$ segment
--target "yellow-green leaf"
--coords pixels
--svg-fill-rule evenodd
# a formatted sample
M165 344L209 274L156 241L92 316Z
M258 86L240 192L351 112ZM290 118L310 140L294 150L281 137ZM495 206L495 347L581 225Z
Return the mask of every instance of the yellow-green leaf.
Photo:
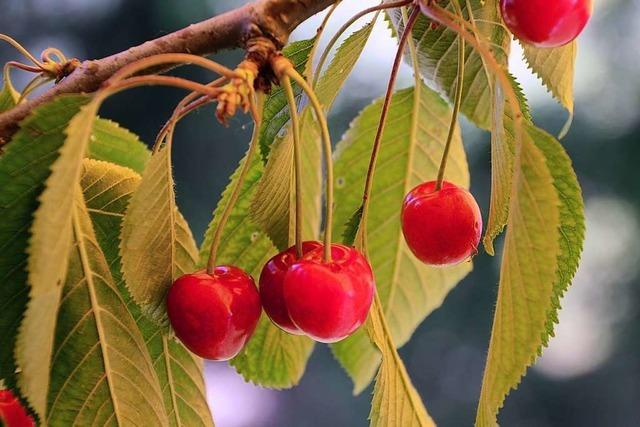
M17 368L14 358L14 349L19 327L28 301L29 288L27 284L27 251L33 215L38 206L38 200L44 188L44 183L50 173L50 167L57 157L59 149L65 141L64 126L87 100L80 96L66 96L34 109L31 115L21 122L20 129L6 148L6 152L0 159L0 244L2 254L0 261L0 331L0 377L5 379L8 387L15 389L15 373Z
M248 381L267 387L279 389L292 387L300 381L313 347L313 341L305 337L291 335L274 326L265 314L263 315L253 336L245 348L231 363L240 374ZM253 221L248 213L264 169L263 161L255 156L246 178L237 203L233 210L225 227L218 255L218 263L236 265L248 272L257 280L262 267L277 251L268 236ZM235 184L238 176L238 170L236 170L218 205L201 247L200 258L201 266L206 263L214 231L219 223L222 209L228 202L232 188Z
M559 268L560 240L561 234L560 199L554 183L554 178L544 155L534 142L535 135L526 131L522 143L520 157L516 156L515 172L509 212L509 217L502 261L500 282L496 310L476 421L476 425L481 427L497 425L497 413L509 391L516 387L526 370L534 361L548 334L547 327L555 291L554 286Z
M106 260L96 238L79 183L74 183L74 205L72 209L72 246L67 257L69 263L57 314L57 325L54 318L55 341L50 361L50 383L47 395L47 409L42 418L45 425L168 425L160 387L142 336L122 297L114 283ZM24 370L22 375L29 375L29 371Z
M0 90L0 113L8 110L14 107L19 99L19 94L13 87L10 81L5 80L1 89Z
M529 67L541 80L551 93L560 103L564 107L572 114L574 109L573 88L575 63L577 52L577 42L574 41L564 46L556 48L538 48L527 44L523 44L524 57Z
M369 255L376 277L378 291L394 342L399 347L408 341L416 328L431 312L440 306L448 293L471 269L471 262L448 268L435 268L424 265L414 257L404 241L400 223L400 208L405 195L419 183L436 179L449 128L451 109L437 94L422 83L415 87L399 91L393 96L387 124L383 137L370 200L370 209L368 221ZM338 235L360 205L366 172L377 126L380 116L382 102L378 100L363 111L353 123L336 150L335 174L336 182L335 234ZM354 381L355 393L362 391L372 380L380 359L363 330L333 346L334 353ZM465 187L469 186L469 173L459 129L456 129L445 179Z
M175 426L212 426L213 422L206 399L201 360L190 353L182 344L166 335L142 314L140 309L132 300L127 291L122 278L119 245L120 230L125 211L131 196L139 185L141 179L139 175L126 168L102 161L84 160L84 172L81 180L87 205L96 233L97 239L104 252L112 273L114 281L136 321L145 341L159 379L170 425ZM189 271L193 270L195 266L189 265Z
M391 339L384 314L379 300L376 295L367 324L367 332L382 354L382 362L376 378L370 415L370 426L375 427L435 427L435 423L429 415L417 391L411 382L405 367Z
M144 144L139 140L138 136L123 128L115 122L109 120L98 118L95 122L93 130L93 135L89 148L88 157L94 159L107 161L122 166L128 167L138 173L142 173L150 157L150 152Z
M45 411L54 334L52 329L55 325L63 286L66 278L69 256L73 240L72 219L74 208L74 190L78 184L82 168L82 161L86 152L98 106L97 102L91 102L80 109L70 122L65 132L67 136L58 158L53 164L51 174L47 180L45 189L40 197L40 205L36 211L31 229L31 236L28 252L28 280L31 287L29 295L30 301L20 328L16 350L16 358L23 374L19 377L19 387L36 411L42 416Z
M142 176L142 180L131 200L123 221L121 246L122 268L126 284L133 298L147 316L159 326L167 326L165 302L166 293L174 280L185 272L191 269L197 258L197 248L187 223L176 208L171 163L171 144L165 144L151 158Z

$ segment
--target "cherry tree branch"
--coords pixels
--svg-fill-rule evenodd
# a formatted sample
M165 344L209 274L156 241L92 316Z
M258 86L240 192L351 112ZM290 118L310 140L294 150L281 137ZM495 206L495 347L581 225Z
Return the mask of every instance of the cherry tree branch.
M18 106L0 115L0 146L6 144L18 128L18 124L34 108L61 94L94 92L117 71L126 65L143 58L158 54L171 53L189 53L199 55L207 55L224 49L245 48L258 64L267 64L270 54L280 49L285 45L290 34L300 23L331 5L339 0L257 0L241 7L211 18L113 55L101 59L84 61L73 73L41 95Z

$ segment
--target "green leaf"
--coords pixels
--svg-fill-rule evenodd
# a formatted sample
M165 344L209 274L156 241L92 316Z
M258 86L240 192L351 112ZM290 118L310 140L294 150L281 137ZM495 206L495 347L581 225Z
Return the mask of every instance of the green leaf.
M305 337L291 335L274 326L265 314L263 315L253 336L245 348L231 363L240 374L248 381L267 387L279 389L291 387L299 382L304 372L309 357L313 348L313 342ZM218 253L218 264L230 264L238 266L251 274L254 278L258 278L262 267L277 251L269 238L253 221L248 213L261 176L265 167L259 157L255 156L246 178L237 203L232 211L223 233L220 249ZM236 170L223 194L206 233L200 252L200 262L203 266L207 260L214 231L219 223L221 213L229 199L232 189L236 182L239 170Z
M123 299L113 281L107 262L96 238L79 183L75 183L75 197L71 215L73 236L72 245L68 257L69 263L55 324L55 343L51 357L50 385L48 389L45 425L103 425L111 423L118 425L151 425L168 426L162 395L158 380L141 334ZM28 375L29 371L24 370L22 375ZM26 358L35 358L32 353Z
M197 258L197 248L187 223L176 208L171 163L171 143L163 145L151 158L142 176L142 180L131 200L123 221L121 249L122 269L126 284L133 298L147 316L159 326L168 326L165 304L165 296L173 281L185 272L192 270Z
M122 276L119 249L120 230L125 211L131 197L140 183L141 177L129 169L101 161L85 160L82 181L85 197L98 240L104 252L115 282L129 309L136 320L145 341L159 379L171 426L212 426L213 422L206 400L201 360L194 356L177 341L167 336L141 313L140 309L133 301L127 291ZM196 268L191 264L189 271Z
M69 255L72 248L74 234L72 226L75 207L75 189L79 181L82 168L82 162L88 145L99 103L92 102L83 106L70 122L65 132L67 136L58 158L53 164L49 178L39 199L40 205L36 211L31 229L31 236L28 252L28 281L31 287L29 294L30 300L21 325L15 351L17 360L22 372L18 379L19 388L28 398L30 403L41 417L45 413L46 395L48 389L56 319L69 263Z
M292 244L295 215L295 187L293 153L293 135L289 124L286 136L276 138L272 145L272 149L251 210L252 217L268 234L279 249L284 250ZM301 137L303 205L303 240L317 239L320 222L321 159L320 136L316 120L309 106L303 108L300 118ZM328 111L359 58L370 36L377 14L372 21L348 37L337 50L335 56L318 82L316 94L323 108Z
M14 350L17 333L27 304L29 289L27 283L27 251L33 215L38 206L38 202L51 168L65 139L64 131L65 125L87 101L87 97L77 96L65 96L37 108L21 124L21 128L6 147L6 152L0 159L0 247L3 255L0 259L0 328L0 377L4 379L9 387L16 388L15 373L17 366L14 360Z
M20 95L13 87L10 81L5 80L2 87L0 91L0 113L4 112L14 107L19 99Z
M266 163L272 144L278 135L283 131L290 119L286 95L282 87L278 85L274 85L270 94L266 97L263 110L262 124L259 137L260 145L260 149L264 162ZM307 66L308 60L316 42L314 38L293 42L286 46L283 51L283 55L287 57L291 61L298 72L302 74ZM294 84L293 86L295 98L299 99L301 95L301 88Z
M382 362L376 380L371 407L370 418L372 427L435 427L435 423L428 414L417 391L411 382L403 362L399 356L390 335L379 299L376 295L367 324L367 330L373 341L379 349L382 355Z
M529 366L533 363L553 332L553 323L557 321L558 300L569 285L577 267L584 237L583 203L580 189L569 159L557 140L526 122L520 161L520 168L516 169L504 250L496 311L476 422L476 426L496 426L497 413L509 391L516 387Z
M437 90L445 93L450 101L454 99L457 74L458 38L456 33L442 25L432 25L433 21L422 14L418 19L412 33L412 38L417 46L418 60L418 69L424 81ZM491 125L492 90L490 82L493 81L492 73L486 68L479 54L467 42L466 47L465 77L463 88L462 111L470 120L483 129L489 129ZM468 0L459 2L465 18L478 28L478 37L487 47L492 49L500 64L506 65L510 43L510 37L501 20L497 0ZM403 30L402 17L400 8L388 12L392 22L401 35ZM440 3L454 14L455 12L450 0ZM471 6L472 13L469 17L467 4Z
M370 258L376 277L378 291L394 342L398 347L407 342L418 325L434 310L440 306L448 293L471 269L471 262L448 268L435 268L424 265L414 257L404 241L400 223L400 210L405 194L419 183L436 179L451 119L451 108L433 91L420 82L417 87L399 91L393 96L386 129L382 139L377 169L371 194L368 227ZM378 100L360 113L338 145L335 157L336 197L335 222L337 235L342 226L350 220L360 205L366 171L381 110L382 101ZM362 330L345 340L333 346L334 354L353 379L356 393L361 391L372 381L380 358ZM464 187L469 186L469 173L460 133L458 128L452 143L449 164L445 178Z
M574 109L573 88L575 63L577 52L577 42L574 41L564 46L556 48L537 48L531 45L523 44L524 57L529 67L541 80L555 98L572 114Z
M136 135L121 127L116 123L108 120L98 118L94 124L93 135L89 149L88 157L99 160L103 160L123 166L127 167L141 174L150 157L150 152L144 144L139 139Z

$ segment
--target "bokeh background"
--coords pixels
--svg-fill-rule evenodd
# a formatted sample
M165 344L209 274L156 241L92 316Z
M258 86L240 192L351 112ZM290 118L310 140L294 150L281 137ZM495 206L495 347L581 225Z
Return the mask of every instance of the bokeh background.
M572 130L563 142L572 158L586 198L587 236L582 265L564 302L557 334L541 359L507 402L500 418L503 426L596 426L623 427L640 425L640 284L638 279L640 255L640 48L640 2L632 0L595 0L594 16L581 38L576 80L576 114ZM498 279L499 260L481 253L475 260L475 271L451 292L443 307L434 312L418 329L412 341L400 350L411 376L432 416L443 426L469 426L473 423L490 331ZM102 57L243 4L245 0L0 0L0 32L14 36L35 53L53 44L69 55L84 59ZM350 382L325 346L317 346L300 386L288 391L270 391L246 384L234 370L219 362L206 365L208 398L219 427L316 426L366 426L371 389L354 398ZM248 117L235 118L228 129L216 124L211 109L206 109L185 120L178 130L174 157L178 201L196 236L201 236L228 178L247 147L250 129ZM330 116L332 135L337 141L359 110L383 93L395 48L386 25L380 21L366 50ZM182 94L172 89L142 89L110 100L100 114L116 120L150 142ZM528 94L537 124L557 134L567 116L522 62L519 49L514 45L512 68ZM472 175L472 189L487 216L490 181L490 136L464 123L465 139ZM331 20L326 35L337 29L351 14L377 1L344 0ZM320 18L313 18L294 33L293 40L313 36ZM241 58L241 52L225 52L214 57L232 67ZM17 58L8 46L0 46L0 62ZM411 70L403 66L399 86L412 84ZM182 70L187 76L204 80L206 75ZM16 81L23 85L28 77L16 75Z

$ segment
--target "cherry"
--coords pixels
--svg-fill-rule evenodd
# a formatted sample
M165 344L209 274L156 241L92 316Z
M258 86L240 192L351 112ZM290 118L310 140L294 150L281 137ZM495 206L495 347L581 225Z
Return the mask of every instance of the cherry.
M177 336L187 348L200 357L212 360L228 360L239 353L255 330L261 313L260 298L253 279L241 269L233 266L217 266L212 275L204 271L183 275L174 282L167 295L167 310L170 322Z
M273 322L275 324L286 332L297 335L305 334L297 328L290 317L284 299L284 293L283 288L285 275L290 266L294 264L297 260L296 248L293 246L288 249L272 257L265 265L262 270L259 280L260 295L264 310ZM322 243L315 241L307 241L302 243L302 249L303 255L317 248L322 248Z
M403 234L409 247L416 257L426 264L438 266L450 265L459 263L476 253L482 230L482 220L480 210L473 196L466 190L451 183L444 181L441 189L436 191L436 181L431 181L419 185L409 192L405 198L401 214Z
M372 270L368 262L362 254L353 248L334 243L331 247L332 261L324 262L322 246L308 252L290 267L284 278L284 297L289 316L297 328L315 340L327 343L336 342L350 335L365 322L374 296L375 286Z
M581 33L590 17L592 12L592 0L501 0L500 4L502 17L510 31L519 39L524 42L539 47L559 47L572 41Z
M32 417L27 412L15 395L10 390L4 389L6 390L0 390L0 425L8 427L34 427L35 423Z

